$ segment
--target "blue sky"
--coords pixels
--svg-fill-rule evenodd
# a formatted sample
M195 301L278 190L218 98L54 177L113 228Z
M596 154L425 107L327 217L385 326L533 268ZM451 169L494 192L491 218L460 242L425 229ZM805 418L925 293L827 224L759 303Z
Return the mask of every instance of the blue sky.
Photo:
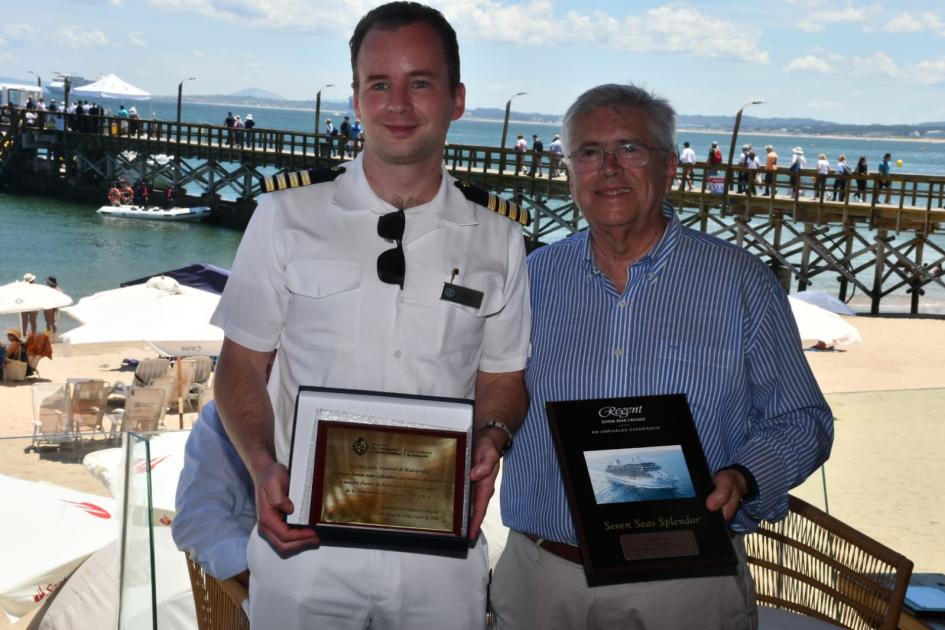
M561 113L582 90L605 82L635 82L667 96L680 113L730 115L749 100L766 101L745 111L760 117L797 116L852 123L913 123L945 119L945 4L935 0L856 2L849 0L783 0L779 2L680 2L597 0L448 0L432 3L446 14L459 34L468 107L501 107L514 92L529 92L513 101L513 111ZM32 0L0 27L0 76L31 77L30 70L47 80L56 71L74 72L92 79L109 71L154 94L173 94L180 79L198 77L184 86L187 93L230 93L248 87L262 88L292 99L312 98L319 87L332 82L322 98L342 101L351 93L346 41L359 17L378 2L350 0Z

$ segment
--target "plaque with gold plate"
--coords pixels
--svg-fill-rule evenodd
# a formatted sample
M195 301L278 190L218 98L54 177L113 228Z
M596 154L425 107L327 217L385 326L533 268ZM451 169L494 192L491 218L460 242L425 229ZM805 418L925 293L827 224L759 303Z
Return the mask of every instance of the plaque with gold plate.
M302 387L297 398L289 465L289 497L297 509L285 519L289 525L314 527L323 543L398 549L463 556L469 548L468 533L473 406L470 400L311 387Z
M721 512L708 512L705 502L715 486L684 394L556 402L545 405L583 561L587 581L590 586L639 581L735 574L737 559Z

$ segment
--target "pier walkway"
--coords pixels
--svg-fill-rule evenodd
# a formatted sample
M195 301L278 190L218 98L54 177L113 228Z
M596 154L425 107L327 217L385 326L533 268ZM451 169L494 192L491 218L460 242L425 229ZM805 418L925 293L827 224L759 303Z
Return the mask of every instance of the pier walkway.
M869 298L871 312L879 313L882 299L895 294L907 296L911 313L921 313L921 299L928 284L944 291L945 241L945 177L894 173L886 183L875 173L863 178L851 177L833 199L833 174L819 187L813 170L803 170L795 187L792 172L785 168L776 172L774 189L765 196L763 182L737 192L738 166L712 171L707 164L698 163L692 167L681 168L668 198L676 207L684 223L740 245L767 260L785 280L804 290L819 276L843 301L856 291ZM100 186L103 200L108 183L122 176L131 182L144 179L160 187L203 191L193 203L210 204L217 214L237 212L242 202L247 217L266 177L297 170L339 164L355 155L361 146L352 141L343 147L338 136L262 128L242 130L215 125L153 120L29 113L21 109L0 108L0 181L12 186L22 176L46 178L49 186L67 187L78 182ZM532 220L523 230L529 246L536 248L587 226L570 197L566 174L553 153L517 155L513 149L465 145L446 145L445 164L454 175L514 200L529 212ZM225 197L237 199L236 207L221 200ZM760 182L764 174L749 173Z

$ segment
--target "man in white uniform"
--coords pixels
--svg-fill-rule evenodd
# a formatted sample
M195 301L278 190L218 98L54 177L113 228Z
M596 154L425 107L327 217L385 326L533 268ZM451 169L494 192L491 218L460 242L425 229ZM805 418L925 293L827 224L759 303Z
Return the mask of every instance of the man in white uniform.
M530 324L523 241L518 224L467 199L487 193L458 185L443 167L443 149L449 124L464 113L465 88L460 81L456 34L438 11L415 3L397 2L378 7L362 18L351 40L355 111L370 139L359 158L331 173L308 171L297 175L315 185L294 188L297 178L277 179L278 193L263 196L244 236L214 321L226 334L215 383L216 399L224 424L255 482L258 520L248 551L251 622L256 628L483 628L488 555L481 536L465 558L321 545L315 530L288 528L283 517L295 508L286 496L288 450L295 398L300 384L475 399L470 536L475 541L498 473L498 464L525 412L526 400L522 371L526 361ZM469 289L462 301L447 297L444 282ZM268 396L265 375L268 356L279 347ZM489 206L512 216L518 209L492 198Z

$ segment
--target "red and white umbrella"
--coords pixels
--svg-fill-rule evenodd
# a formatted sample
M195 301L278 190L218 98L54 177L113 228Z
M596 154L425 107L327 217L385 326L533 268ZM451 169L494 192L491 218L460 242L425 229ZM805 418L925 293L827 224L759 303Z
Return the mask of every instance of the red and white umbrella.
M115 499L77 491L55 484L31 481L0 475L0 498L4 516L0 521L0 608L12 619L22 616L40 604L85 558L117 537L120 528Z

